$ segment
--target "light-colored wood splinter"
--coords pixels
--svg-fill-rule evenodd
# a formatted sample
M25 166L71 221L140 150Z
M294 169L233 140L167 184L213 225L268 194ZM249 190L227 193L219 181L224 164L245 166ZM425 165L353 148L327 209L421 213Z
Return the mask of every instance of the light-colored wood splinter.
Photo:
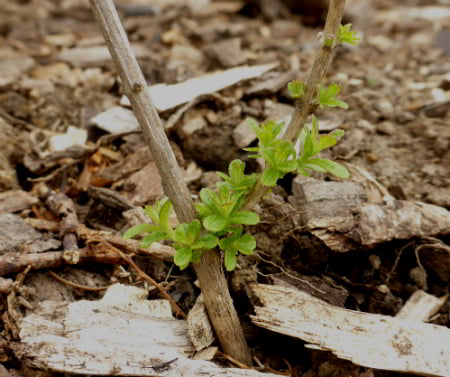
M445 327L381 315L358 312L333 306L304 292L285 287L256 284L250 287L262 306L256 306L252 321L257 325L275 332L302 339L308 343L307 347L331 352L340 358L352 361L355 364L372 368L431 376L450 377L450 329Z
M23 319L20 324L20 342L13 345L16 356L28 367L54 372L99 376L111 375L116 376L141 376L164 377L195 376L228 377L276 377L276 374L263 373L253 370L230 368L222 368L209 361L189 359L195 350L189 339L187 321L173 319L169 302L165 300L147 300L148 290L117 284L108 289L102 300L92 301L82 300L68 304L51 301L43 301L34 312Z

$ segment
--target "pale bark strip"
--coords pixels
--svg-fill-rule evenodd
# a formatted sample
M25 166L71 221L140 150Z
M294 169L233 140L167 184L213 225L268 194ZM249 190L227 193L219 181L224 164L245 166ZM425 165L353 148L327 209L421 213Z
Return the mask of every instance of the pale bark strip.
M144 77L132 52L126 35L112 1L108 0L90 0L91 5L123 83L124 92L130 100L134 112L157 165L162 181L164 192L171 200L180 222L191 222L196 217L191 197L166 136L161 121L149 95ZM231 299L223 272L219 255L215 252L210 251L205 253L200 263L194 265L204 296L206 305L212 324L225 353L230 355L240 361L250 365L252 360L239 320Z
M147 300L148 291L134 287L117 284L108 289L104 297L97 301L82 300L65 305L60 302L43 301L34 312L23 319L20 324L20 342L11 345L20 361L29 367L55 372L102 376L142 376L165 377L193 376L230 377L276 377L275 374L261 373L254 370L227 368L222 368L209 361L193 360L188 358L195 350L189 339L187 321L173 319L168 301L162 300Z
M333 306L304 292L285 287L256 284L250 287L263 306L255 308L256 315L252 316L253 323L278 333L299 338L311 344L306 347L330 351L339 357L365 367L431 376L450 376L450 328L380 315L358 312Z

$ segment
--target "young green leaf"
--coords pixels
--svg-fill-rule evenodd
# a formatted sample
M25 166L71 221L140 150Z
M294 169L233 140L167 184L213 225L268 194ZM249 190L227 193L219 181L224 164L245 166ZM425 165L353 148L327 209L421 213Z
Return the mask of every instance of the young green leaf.
M218 245L219 241L218 237L212 234L206 234L198 239L192 246L193 249L201 249L199 248L210 250L208 249L212 249Z
M241 253L247 255L251 255L256 246L256 240L251 234L247 233L241 237L233 242L233 246Z
M264 186L272 187L276 186L277 180L282 177L283 174L275 168L273 167L267 167L263 172L261 176L261 181Z
M145 233L151 232L158 228L158 226L151 224L139 224L127 230L123 235L124 239L129 239L137 235Z
M321 172L327 172L336 176L340 178L344 178L344 179L349 177L349 173L347 169L343 166L333 161L319 158L314 158L316 159L311 159L307 160L308 168Z
M189 247L179 247L181 248L176 248L176 252L174 260L176 265L180 267L187 266L190 262L192 258L192 249Z
M150 247L153 242L159 241L168 238L166 232L157 231L150 233L148 236L144 237L140 243L140 247L142 248L146 248Z
M228 219L224 217L221 215L212 215L205 217L203 220L203 226L209 231L214 232L218 232L223 230L229 223Z
M195 249L194 251L193 249L191 261L195 263L201 262L200 261L202 256L204 252L204 250L200 249Z
M350 31L352 24L350 23L345 25L340 25L339 38L341 43L346 43L354 45L358 44L361 39L361 38L357 37L356 32L352 31Z
M294 81L288 83L288 89L290 93L293 98L302 98L304 95L306 88L306 83L296 80L292 80Z
M340 107L344 109L348 109L348 104L343 101L337 100L336 97L340 91L340 85L335 83L331 83L328 87L321 85L318 86L319 91L318 96L317 102L318 101L320 107L322 108L326 106L331 107Z
M172 208L172 204L169 200L165 200L164 203L163 202L159 211L159 217L160 225L168 232L172 229L169 224L169 218Z
M260 219L259 215L253 212L247 211L239 211L229 217L229 222L233 224L246 225L255 225L259 223Z
M201 231L201 225L200 221L196 219L192 221L192 222L188 224L184 223L178 225L174 233L174 239L177 243L185 245L191 245L195 242L199 235Z
M225 253L224 261L225 265L227 271L233 271L236 267L236 252L232 250L226 250Z

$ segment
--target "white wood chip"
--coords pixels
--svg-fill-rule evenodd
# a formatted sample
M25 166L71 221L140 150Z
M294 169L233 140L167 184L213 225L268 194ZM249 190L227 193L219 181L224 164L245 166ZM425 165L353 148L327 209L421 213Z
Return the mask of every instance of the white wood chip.
M185 103L201 95L218 91L233 85L241 81L257 77L276 67L278 63L269 64L254 66L242 66L223 71L216 72L199 77L191 79L181 83L169 85L163 84L159 84L147 87L155 106L160 111L164 111ZM126 106L131 106L127 96L123 96L121 100L120 104Z

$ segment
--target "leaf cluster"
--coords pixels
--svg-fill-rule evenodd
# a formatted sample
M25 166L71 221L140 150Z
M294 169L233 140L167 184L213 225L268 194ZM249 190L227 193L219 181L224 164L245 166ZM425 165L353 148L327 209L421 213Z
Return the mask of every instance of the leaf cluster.
M257 182L268 187L273 187L286 173L295 172L307 176L311 170L323 173L329 173L341 178L346 178L350 175L345 167L331 160L317 157L320 152L335 145L344 134L343 130L337 130L325 135L319 135L319 122L313 114L311 124L303 127L298 140L300 147L298 154L292 142L281 139L281 133L285 124L271 121L261 124L249 119L249 125L258 138L258 146L243 149L252 153L249 157L262 158L265 162L265 168L261 174L245 174L245 163L240 160L233 160L228 167L228 173L216 172L221 181L216 184L216 189L205 188L200 191L200 202L196 204L198 218L189 223L179 224L174 230L169 223L172 205L168 198L157 201L154 206L146 206L144 210L153 223L149 224L140 224L126 231L123 238L128 239L138 235L144 235L140 243L141 247L149 247L154 242L162 240L171 240L176 251L174 260L176 265L183 269L191 262L199 262L204 251L219 247L224 253L225 268L230 271L235 270L237 253L250 255L256 246L255 238L249 233L244 233L244 225L256 225L261 220L256 213L242 209ZM349 108L346 103L336 98L342 88L337 84L333 83L328 86L318 85L315 103L321 107L332 107ZM339 42L355 44L361 39L351 30L351 23L340 27ZM287 84L293 98L303 98L308 87L305 83L295 80Z

